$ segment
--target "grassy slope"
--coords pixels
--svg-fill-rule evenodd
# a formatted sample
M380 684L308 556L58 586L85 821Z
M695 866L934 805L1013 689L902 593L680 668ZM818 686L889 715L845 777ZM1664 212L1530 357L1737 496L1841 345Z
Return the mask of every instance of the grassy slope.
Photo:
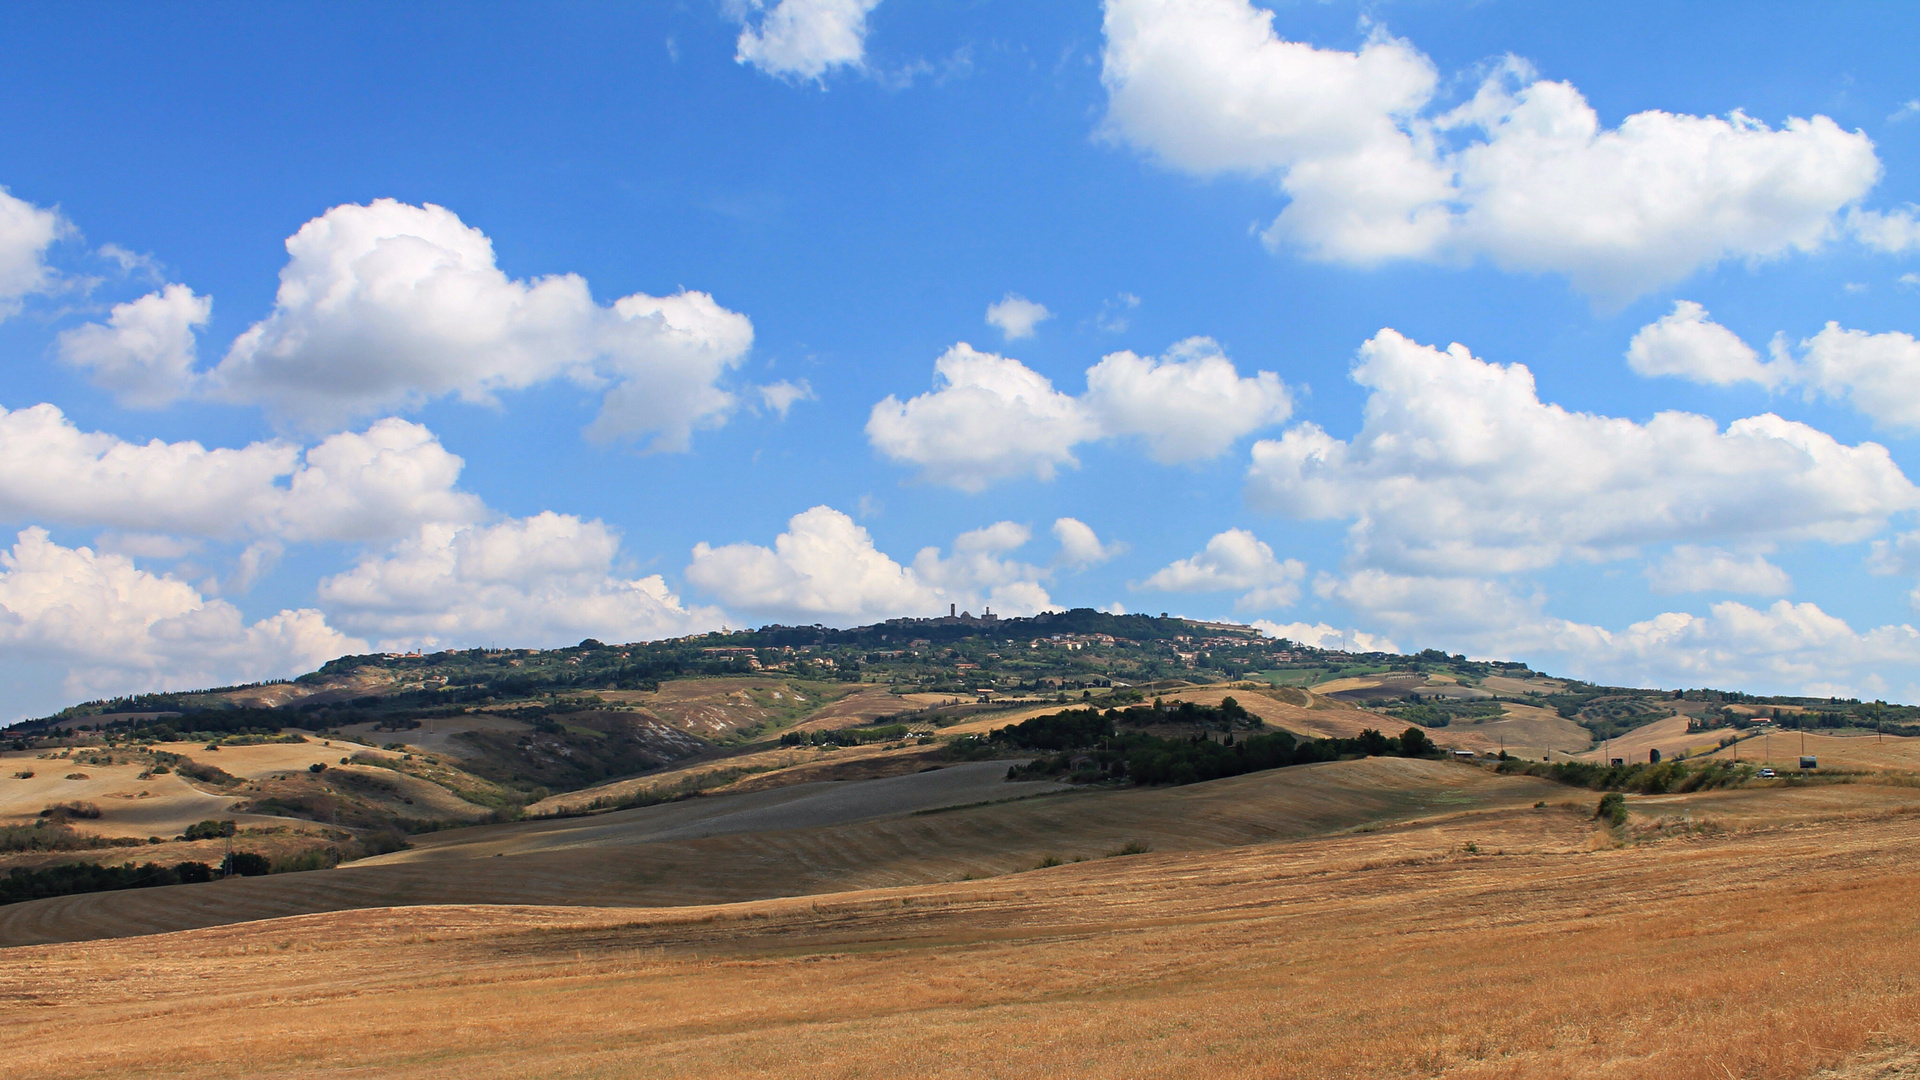
M906 1076L1630 1078L1797 1078L1879 1043L1920 1043L1920 1002L1910 970L1920 943L1920 859L1907 813L1589 851L1586 816L1553 808L1498 811L1337 838L1109 859L993 879L669 911L452 907L341 913L135 939L0 952L0 1020L13 1077L547 1077Z
M1369 759L1266 772L1181 788L1105 790L824 827L798 828L808 819L774 812L752 822L761 832L660 839L661 832L736 804L712 797L585 818L485 826L418 838L416 849L323 871L196 886L82 895L0 907L0 945L141 933L339 908L459 902L679 905L918 883L997 874L1032 866L1044 856L1096 857L1136 841L1160 851L1200 850L1330 833L1362 825L1481 807L1524 805L1566 789L1527 778L1504 778L1451 762ZM1001 764L972 765L990 782L951 796L952 803L1009 797L1035 788L998 781ZM743 795L749 806L775 807L822 790L857 799L859 785L828 784ZM963 767L882 782L902 787L952 783ZM907 798L896 805L909 809L928 804Z

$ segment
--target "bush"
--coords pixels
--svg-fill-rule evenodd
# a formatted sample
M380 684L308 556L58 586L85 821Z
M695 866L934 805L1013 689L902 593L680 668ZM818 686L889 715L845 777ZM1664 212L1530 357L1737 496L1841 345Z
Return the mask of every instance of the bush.
M1549 764L1514 760L1502 761L1498 768L1501 773L1520 773L1599 791L1631 791L1654 794L1676 791L1710 790L1742 783L1752 774L1752 766L1716 760L1695 764L1676 759L1653 765L1640 763L1617 766L1567 760Z
M322 762L315 762L309 766L309 771L316 774L323 772L327 769L327 765Z
M201 764L187 759L181 759L176 766L179 773L187 778L205 783L223 786L239 783L238 778L215 766Z
M237 832L234 820L218 820L208 819L189 826L183 835L184 839L190 841L231 837Z
M1596 820L1603 820L1611 826L1618 827L1626 824L1627 812L1624 797L1620 792L1607 792L1599 801L1595 816Z
M180 883L185 884L209 882L213 880L214 874L213 868L207 864L195 861L176 864L173 870Z
M341 860L340 850L330 847L310 850L297 854L283 857L273 862L271 873L275 874L327 869L337 866Z
M271 865L266 857L253 852L237 851L229 854L220 866L222 875L247 876L262 876L271 872Z
M79 850L135 845L139 841L128 839L111 839L79 832L71 827L64 816L44 817L30 825L0 825L0 852Z
M96 803L76 800L49 805L40 812L39 816L45 818L65 818L98 819L103 815Z

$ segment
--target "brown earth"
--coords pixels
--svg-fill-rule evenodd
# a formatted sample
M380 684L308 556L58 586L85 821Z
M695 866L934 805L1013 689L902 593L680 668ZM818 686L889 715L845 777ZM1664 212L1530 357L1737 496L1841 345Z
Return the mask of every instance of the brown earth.
M1718 739L1731 732L1722 731L1687 733L1688 716L1682 715L1656 720L1603 743L1595 743L1587 750L1574 756L1583 760L1602 762L1610 757L1624 759L1629 763L1646 763L1649 759L1649 750L1659 749L1664 758L1672 758L1684 752L1691 754L1704 753L1716 746Z
M69 896L0 907L0 945L141 933L340 908L441 903L493 903L679 905L926 883L1028 868L1045 856L1093 858L1136 842L1161 851L1201 850L1323 834L1472 809L1523 806L1567 790L1533 778L1507 777L1453 762L1378 758L1282 769L1180 788L1080 789L1036 799L1025 795L1062 790L1063 784L1006 782L1006 762L978 762L873 781L805 784L732 796L706 797L585 817L489 825L418 836L413 849L321 871L225 883L217 890L191 886Z
M1821 770L1896 770L1920 773L1920 738L1872 735L1836 735L1782 730L1745 739L1727 748L1717 748L1708 756L1729 759L1737 754L1740 761L1771 765L1784 769L1796 769L1801 752L1817 757ZM1697 736L1703 739L1731 734L1730 729L1720 729Z
M1920 994L1911 959L1920 949L1920 853L1911 806L1823 821L1788 807L1753 829L1679 836L1620 848L1599 844L1587 811L1487 805L1343 836L1283 836L1244 846L1187 846L995 877L671 909L457 905L327 913L121 940L0 951L0 1024L14 1077L674 1077L1224 1077L1669 1078L1683 1080L1909 1076L1920 1036ZM1158 793L1160 815L1200 827L1253 793L1231 781ZM997 815L1096 803L1077 796L1001 805ZM977 811L908 819L929 825ZM245 882L187 888L238 892Z
M765 726L783 726L817 713L851 695L865 700L887 695L879 688L857 684L802 681L770 676L729 677L678 679L663 683L657 691L597 691L594 695L603 701L637 709L685 733L709 741L725 739L740 731ZM902 706L889 696L893 704L885 711L900 711ZM856 714L861 710L855 705L849 712Z
M1479 721L1456 719L1447 727L1430 731L1437 744L1450 748L1469 749L1493 754L1503 749L1512 755L1531 759L1560 758L1583 750L1591 744L1591 733L1576 722L1558 715L1554 710L1503 702L1501 717Z
M148 768L146 764L83 765L68 759L40 757L33 752L0 754L0 824L30 823L50 804L75 801L89 802L100 808L101 817L86 822L86 831L109 837L172 837L201 819L230 817L251 824L285 824L287 819L266 815L235 814L232 809L240 796L199 789L174 772L141 778ZM69 774L84 774L85 780L67 780ZM20 772L33 772L32 778L18 778Z

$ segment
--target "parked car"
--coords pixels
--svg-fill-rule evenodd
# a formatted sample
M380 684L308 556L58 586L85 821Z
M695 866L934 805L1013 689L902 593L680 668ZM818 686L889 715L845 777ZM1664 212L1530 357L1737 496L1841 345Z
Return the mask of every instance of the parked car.
M1757 775L1761 778L1774 778L1776 774L1775 770L1769 767L1761 769Z

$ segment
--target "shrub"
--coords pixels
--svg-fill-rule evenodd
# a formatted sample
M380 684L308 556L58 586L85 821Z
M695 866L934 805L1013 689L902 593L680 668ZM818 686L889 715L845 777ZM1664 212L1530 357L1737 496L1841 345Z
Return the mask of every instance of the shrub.
M328 869L338 865L341 859L340 850L330 847L310 850L297 854L283 857L273 862L271 873L284 873Z
M316 774L323 772L327 769L327 765L322 762L315 762L309 766L309 771Z
M189 826L183 835L185 839L190 841L230 837L236 834L236 823L232 820L221 820L207 819Z
M103 815L96 803L76 800L49 805L40 812L39 817L97 819Z
M1624 797L1620 792L1607 792L1599 801L1595 816L1596 820L1603 820L1613 827L1618 827L1626 824L1627 812Z
M262 876L271 872L271 864L266 857L253 852L237 851L229 854L221 865L221 873L225 875L246 876Z
M217 767L194 762L189 759L182 759L177 765L178 772L189 779L222 786L234 784L240 782L237 778Z
M203 883L213 880L213 868L208 864L195 861L177 863L173 870L180 883Z
M72 828L63 816L44 817L30 825L0 825L0 852L75 850L120 846L124 841L112 841L96 835L80 833Z

